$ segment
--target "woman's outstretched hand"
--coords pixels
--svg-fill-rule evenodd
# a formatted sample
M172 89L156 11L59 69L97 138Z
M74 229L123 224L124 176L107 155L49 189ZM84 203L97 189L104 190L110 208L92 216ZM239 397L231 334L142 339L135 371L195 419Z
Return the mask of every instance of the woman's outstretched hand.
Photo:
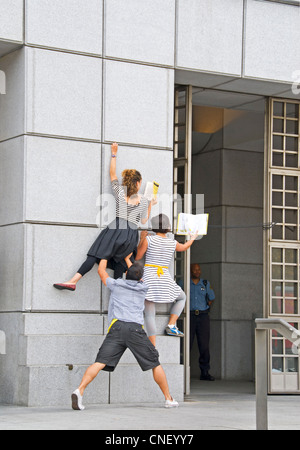
M111 146L111 154L115 156L117 155L118 147L118 145L115 141Z

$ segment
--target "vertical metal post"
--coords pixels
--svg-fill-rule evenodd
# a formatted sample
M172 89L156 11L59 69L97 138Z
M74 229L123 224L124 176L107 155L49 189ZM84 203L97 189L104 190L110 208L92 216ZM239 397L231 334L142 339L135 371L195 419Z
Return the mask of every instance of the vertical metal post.
M191 181L192 169L192 96L193 90L192 86L177 86L175 89L175 105L174 126L175 130L174 135L174 194L178 194L178 168L184 168L184 207L182 212L192 214L192 185ZM189 250L183 254L184 269L182 274L184 278L184 288L187 298L184 321L184 333L185 335L183 344L184 364L184 391L187 396L190 392L190 317L189 313L190 309L190 252ZM174 204L174 225L179 211L178 204L175 199ZM184 143L184 156L181 148L179 153L179 145ZM185 119L183 117L182 111L185 111ZM178 132L181 127L182 133Z
M268 430L268 407L267 403L268 385L268 358L267 335L267 330L263 329L255 329L255 351L256 373L256 430Z
M185 157L187 162L185 168L185 199L184 203L185 207L185 213L192 214L192 185L191 181L192 173L192 90L192 86L188 86L186 93L186 140ZM185 356L185 394L190 395L190 249L188 249L185 255L185 272L184 276L185 282L185 290L187 298L186 305L185 330L185 336L184 340L185 350L184 352Z

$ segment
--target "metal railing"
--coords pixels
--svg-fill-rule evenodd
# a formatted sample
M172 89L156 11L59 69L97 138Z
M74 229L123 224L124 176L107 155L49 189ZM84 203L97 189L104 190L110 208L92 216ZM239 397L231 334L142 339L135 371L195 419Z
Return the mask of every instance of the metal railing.
M256 430L268 430L268 403L267 399L268 391L268 332L271 330L275 330L292 343L299 354L300 348L300 331L298 330L282 319L278 318L271 318L267 319L255 319L256 326L255 333L255 359L256 381Z

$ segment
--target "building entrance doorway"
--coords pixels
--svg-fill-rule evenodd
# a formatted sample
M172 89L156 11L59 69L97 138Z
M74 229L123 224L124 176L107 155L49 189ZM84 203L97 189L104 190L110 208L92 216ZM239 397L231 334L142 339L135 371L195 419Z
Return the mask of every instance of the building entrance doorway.
M177 281L183 279L188 299L184 319L185 342L182 349L186 380L185 387L188 395L190 379L199 379L200 373L198 361L199 353L196 340L191 351L189 342L190 268L190 263L199 263L202 270L202 278L209 280L215 293L216 299L210 313L211 330L210 335L210 372L216 379L231 380L254 380L254 337L253 318L263 316L264 250L264 200L266 99L261 96L188 86L176 86L175 93L174 179L174 193L185 199L181 204L183 212L199 213L204 212L209 214L208 235L195 242L188 255L177 254L175 262L175 274ZM178 204L175 200L174 213L175 228L178 212Z

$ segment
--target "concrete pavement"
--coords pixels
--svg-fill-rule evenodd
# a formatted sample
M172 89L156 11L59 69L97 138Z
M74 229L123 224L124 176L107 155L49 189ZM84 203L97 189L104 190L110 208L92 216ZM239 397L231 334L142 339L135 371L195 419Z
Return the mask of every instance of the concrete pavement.
M189 430L256 430L256 424L254 383L240 382L228 382L222 381L208 382L193 380L191 384L191 393L178 409L164 409L163 397L161 404L131 404L127 405L119 404L87 406L86 411L73 411L69 405L62 407L28 408L24 407L0 405L0 430L110 430L108 436L119 430L167 430L174 434L176 431ZM296 395L292 396L268 396L269 420L269 430L300 430L300 397Z

